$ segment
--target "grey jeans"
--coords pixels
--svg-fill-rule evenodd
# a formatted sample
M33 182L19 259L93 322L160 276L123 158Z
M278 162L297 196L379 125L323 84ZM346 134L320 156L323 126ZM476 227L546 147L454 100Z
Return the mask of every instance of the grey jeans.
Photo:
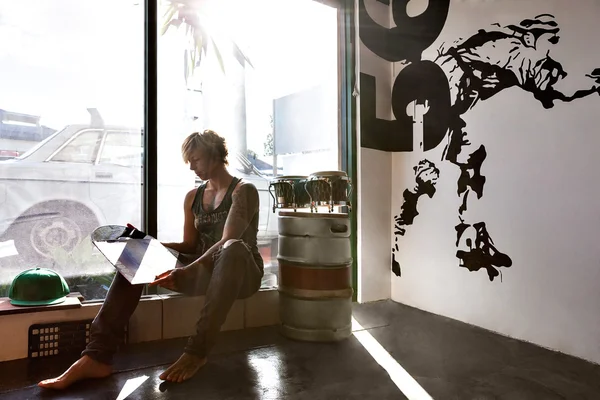
M190 337L184 351L202 357L207 356L235 300L247 298L259 290L264 272L258 255L253 255L248 246L239 239L225 248L221 247L213 256L214 268L200 267L194 277L188 277L177 283L177 291L187 295L205 295L205 302L196 325L196 334ZM112 364L112 359L123 339L125 327L138 304L143 290L143 285L133 285L117 272L102 307L91 325L90 340L82 354L106 364Z

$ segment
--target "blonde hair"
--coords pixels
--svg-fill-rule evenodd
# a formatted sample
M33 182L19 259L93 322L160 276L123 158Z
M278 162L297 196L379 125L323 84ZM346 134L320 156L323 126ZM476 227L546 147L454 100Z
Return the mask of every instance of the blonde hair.
M190 162L191 153L202 147L207 151L209 157L220 161L227 166L228 162L227 160L228 152L227 146L224 138L220 136L214 131L207 129L201 133L195 132L189 135L184 141L181 148L183 160L186 164Z

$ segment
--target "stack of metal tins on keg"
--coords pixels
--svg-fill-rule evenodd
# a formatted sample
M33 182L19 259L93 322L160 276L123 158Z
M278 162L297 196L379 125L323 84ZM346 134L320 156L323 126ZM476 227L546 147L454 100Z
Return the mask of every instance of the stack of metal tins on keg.
M279 264L279 287L281 332L284 336L298 340L321 342L339 341L351 336L352 296L352 264L350 234L350 221L347 214L292 212L280 211L278 220L279 232L278 260Z

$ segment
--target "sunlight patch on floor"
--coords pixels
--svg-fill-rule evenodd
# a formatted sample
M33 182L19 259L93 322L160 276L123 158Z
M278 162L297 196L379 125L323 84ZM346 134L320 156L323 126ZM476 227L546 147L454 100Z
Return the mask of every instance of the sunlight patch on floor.
M123 400L125 399L142 385L149 377L145 375L136 378L128 379L125 383L122 389L117 398L117 400Z
M353 334L378 364L384 368L388 373L392 381L409 400L434 400L417 381L391 356L379 342L352 317L352 325L355 330Z

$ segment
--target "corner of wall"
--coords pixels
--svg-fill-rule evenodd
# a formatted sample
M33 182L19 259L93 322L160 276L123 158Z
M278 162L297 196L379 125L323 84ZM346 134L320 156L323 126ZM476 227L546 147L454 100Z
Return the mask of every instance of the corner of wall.
M359 303L389 299L391 295L391 276L390 271L391 261L390 244L392 239L390 230L382 230L381 227L389 225L391 219L392 177L392 153L361 147L360 93L356 105L358 110L357 115L358 170L357 217L358 299ZM393 74L392 64L379 57L362 44L359 36L360 22L356 21L357 62L357 74L356 85L360 87L360 73L364 72L377 78L376 115L381 118L391 120L391 93ZM391 8L381 3L370 1L368 7L375 19L385 26L391 26ZM355 3L358 18L358 4Z
M381 226L388 226L391 216L391 167L391 153L362 148L360 148L361 158L359 177L360 196L359 209L358 242L360 247L358 264L359 272L359 302L366 302L389 299L391 294L391 277L389 272L391 263L390 249L391 235L390 230L382 230Z

